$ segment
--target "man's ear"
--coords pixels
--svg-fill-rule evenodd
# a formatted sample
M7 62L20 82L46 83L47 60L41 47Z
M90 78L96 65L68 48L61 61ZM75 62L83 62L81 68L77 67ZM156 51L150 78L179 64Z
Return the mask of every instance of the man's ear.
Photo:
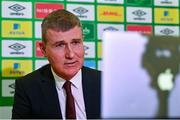
M39 42L39 44L41 51L44 55L46 58L46 46L44 42Z

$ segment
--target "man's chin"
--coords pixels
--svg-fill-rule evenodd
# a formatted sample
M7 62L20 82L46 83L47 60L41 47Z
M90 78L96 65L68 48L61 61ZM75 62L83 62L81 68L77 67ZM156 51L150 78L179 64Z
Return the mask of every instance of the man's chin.
M74 75L81 69L78 67L70 67L66 68L66 73L69 75L75 76Z
M64 69L67 71L79 71L80 68L81 70L82 65L81 65L77 63L73 64L66 64L64 65Z

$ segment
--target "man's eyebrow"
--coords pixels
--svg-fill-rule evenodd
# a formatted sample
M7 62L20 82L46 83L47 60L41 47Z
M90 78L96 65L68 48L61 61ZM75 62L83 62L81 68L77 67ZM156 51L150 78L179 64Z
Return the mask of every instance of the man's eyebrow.
M75 41L73 40L78 41L82 41L82 39L80 38L75 38L71 40Z
M52 44L54 45L62 43L66 43L62 40L58 41Z

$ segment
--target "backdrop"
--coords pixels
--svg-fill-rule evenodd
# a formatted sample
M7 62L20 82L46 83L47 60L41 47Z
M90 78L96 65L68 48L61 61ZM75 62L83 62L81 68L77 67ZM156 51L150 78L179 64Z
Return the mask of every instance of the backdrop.
M179 36L179 9L180 9L178 0L2 0L0 3L0 41L1 39L0 46L0 65L1 69L0 80L0 118L6 118L10 117L15 85L14 84L16 78L23 76L29 73L43 65L49 62L43 56L38 45L41 40L41 24L42 20L46 15L54 10L59 9L66 9L72 12L79 17L82 22L83 27L85 56L85 61L84 65L93 68L101 70L101 63L102 37L103 31L136 31L141 32L147 34L158 35L175 36Z

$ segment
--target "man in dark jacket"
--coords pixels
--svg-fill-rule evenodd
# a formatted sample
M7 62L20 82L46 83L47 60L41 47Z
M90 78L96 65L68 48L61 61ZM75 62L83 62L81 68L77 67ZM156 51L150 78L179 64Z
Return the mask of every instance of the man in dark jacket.
M40 44L41 49L43 53L47 58L50 64L47 65L23 77L16 80L16 86L12 114L12 118L46 118L77 119L96 118L100 118L100 72L86 67L83 67L84 57L83 37L82 28L80 21L75 15L65 10L56 10L48 15L42 22L42 41ZM67 90L67 88L71 90ZM71 87L64 87L69 86Z

